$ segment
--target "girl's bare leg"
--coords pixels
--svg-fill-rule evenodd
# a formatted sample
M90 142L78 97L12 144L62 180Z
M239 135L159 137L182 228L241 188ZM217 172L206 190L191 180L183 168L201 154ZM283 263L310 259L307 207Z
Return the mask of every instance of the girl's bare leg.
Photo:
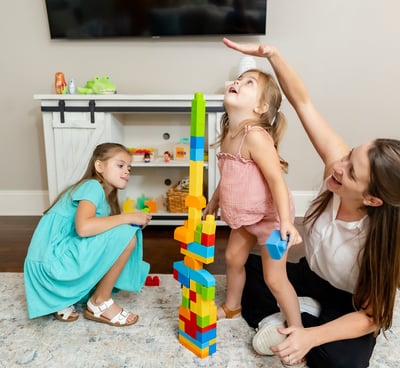
M274 295L281 310L284 313L288 326L302 326L299 305L297 295L292 285L287 277L286 269L287 253L279 260L275 260L271 259L268 252L265 247L262 247L261 253L262 257L264 279L272 294Z
M225 254L227 273L226 275L227 279L227 291L225 303L226 307L231 311L238 310L241 306L241 299L246 277L244 265L252 248L256 242L255 237L249 233L243 228L232 229L229 238ZM226 316L225 311L219 306L217 313L218 319L225 318Z
M117 280L133 251L136 245L136 235L121 254L114 264L98 283L95 291L91 297L91 302L95 305L99 305L105 301L110 300L112 291ZM103 316L110 319L121 311L121 307L114 303L108 309L104 311ZM136 317L134 314L130 313L128 318L128 322L132 320Z

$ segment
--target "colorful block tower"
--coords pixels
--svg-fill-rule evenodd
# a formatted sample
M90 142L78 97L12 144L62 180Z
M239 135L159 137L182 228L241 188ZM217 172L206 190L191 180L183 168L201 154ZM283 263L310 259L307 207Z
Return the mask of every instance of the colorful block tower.
M175 228L174 239L180 242L181 252L184 256L184 261L174 262L173 277L182 284L182 301L179 311L179 327L178 338L181 344L201 358L211 355L216 351L216 340L217 332L216 328L217 310L214 300L215 296L215 279L207 270L203 269L203 264L208 264L214 262L214 254L216 223L213 215L207 215L206 220L202 222L202 209L206 207L206 200L203 194L204 140L205 126L205 103L202 93L196 93L192 101L190 149L189 193L185 200L185 204L188 208L188 217L183 226Z

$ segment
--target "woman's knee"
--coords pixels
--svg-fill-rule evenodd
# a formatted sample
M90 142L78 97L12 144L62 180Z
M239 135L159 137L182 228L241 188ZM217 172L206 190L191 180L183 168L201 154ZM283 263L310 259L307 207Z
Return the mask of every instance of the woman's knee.
M307 364L309 368L318 368L322 367L331 368L365 368L369 366L369 362L375 345L376 339L371 335L367 335L356 339L354 339L339 341L323 345L312 349L307 355Z

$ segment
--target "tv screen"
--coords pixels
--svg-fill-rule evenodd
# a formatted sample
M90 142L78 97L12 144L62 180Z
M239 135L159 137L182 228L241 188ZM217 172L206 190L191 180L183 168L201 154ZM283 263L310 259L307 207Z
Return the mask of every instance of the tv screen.
M46 0L46 5L51 38L56 39L64 38L75 39L134 37L192 36L207 35L260 35L265 34L266 26L267 0Z

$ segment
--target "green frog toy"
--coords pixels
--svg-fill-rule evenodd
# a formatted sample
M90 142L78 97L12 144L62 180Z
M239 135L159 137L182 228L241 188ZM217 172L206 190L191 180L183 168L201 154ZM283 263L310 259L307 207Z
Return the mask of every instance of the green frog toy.
M77 89L79 94L115 94L116 92L116 86L112 83L110 81L108 76L105 76L101 78L97 76L91 80L87 81L86 85L83 87L78 87Z

